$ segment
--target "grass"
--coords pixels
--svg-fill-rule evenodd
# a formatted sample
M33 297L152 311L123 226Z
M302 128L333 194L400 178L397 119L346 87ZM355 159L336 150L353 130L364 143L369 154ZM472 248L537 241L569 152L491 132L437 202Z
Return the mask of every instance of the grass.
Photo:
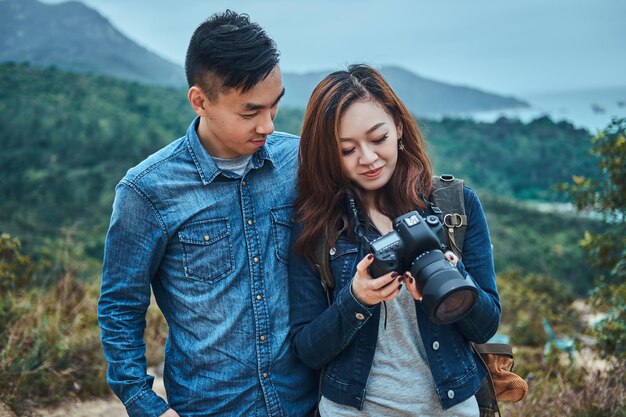
M626 394L625 390L626 382L626 368L623 364L615 367L607 372L585 368L566 368L552 363L539 373L531 374L526 377L529 387L529 392L523 400L514 404L504 404L503 409L503 417L549 417L558 416L581 417L626 417Z
M99 327L97 321L97 303L99 287L99 279L85 284L70 276L66 276L48 290L38 288L19 293L9 293L0 297L0 399L19 415L36 406L55 404L68 398L84 399L109 395L110 391L106 384L106 366L99 338ZM146 335L148 364L153 365L161 362L164 342L167 331L165 320L155 307L151 306L148 313Z

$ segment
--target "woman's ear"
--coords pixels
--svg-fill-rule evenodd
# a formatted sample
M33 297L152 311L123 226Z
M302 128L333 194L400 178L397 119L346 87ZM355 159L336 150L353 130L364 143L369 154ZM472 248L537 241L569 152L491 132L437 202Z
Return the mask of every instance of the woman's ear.
M396 125L397 133L398 140L402 138L403 129L403 125L400 123Z

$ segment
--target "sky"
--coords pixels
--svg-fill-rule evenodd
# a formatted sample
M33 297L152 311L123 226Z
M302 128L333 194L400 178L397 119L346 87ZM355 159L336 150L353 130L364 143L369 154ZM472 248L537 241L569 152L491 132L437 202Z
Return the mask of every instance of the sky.
M97 10L124 34L139 44L169 60L182 66L188 41L195 28L210 15L228 8L249 15L275 40L281 53L281 69L286 72L328 71L343 68L350 63L365 62L375 66L396 65L428 78L453 84L469 86L502 94L523 95L574 90L607 89L626 86L626 37L623 23L626 18L626 0L320 0L310 1L280 0L183 0L81 0L87 5ZM45 3L61 3L63 0L44 0Z

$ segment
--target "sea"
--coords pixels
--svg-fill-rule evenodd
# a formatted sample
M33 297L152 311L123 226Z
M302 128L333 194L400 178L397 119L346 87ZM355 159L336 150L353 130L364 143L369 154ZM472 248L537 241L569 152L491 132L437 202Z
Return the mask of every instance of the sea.
M501 117L514 118L526 122L544 116L548 116L555 121L565 120L580 128L584 128L593 134L606 127L614 117L626 118L626 86L616 88L610 88L544 93L536 93L516 97L529 103L530 107L526 108L509 109L455 114L456 117L470 118L477 121L492 122Z

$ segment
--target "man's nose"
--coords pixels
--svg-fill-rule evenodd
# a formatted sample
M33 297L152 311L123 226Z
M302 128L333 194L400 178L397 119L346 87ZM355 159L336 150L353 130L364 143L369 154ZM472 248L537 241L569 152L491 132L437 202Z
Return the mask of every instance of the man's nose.
M267 135L271 134L274 130L274 125L272 116L270 111L266 111L262 116L256 128L256 133L260 135Z

